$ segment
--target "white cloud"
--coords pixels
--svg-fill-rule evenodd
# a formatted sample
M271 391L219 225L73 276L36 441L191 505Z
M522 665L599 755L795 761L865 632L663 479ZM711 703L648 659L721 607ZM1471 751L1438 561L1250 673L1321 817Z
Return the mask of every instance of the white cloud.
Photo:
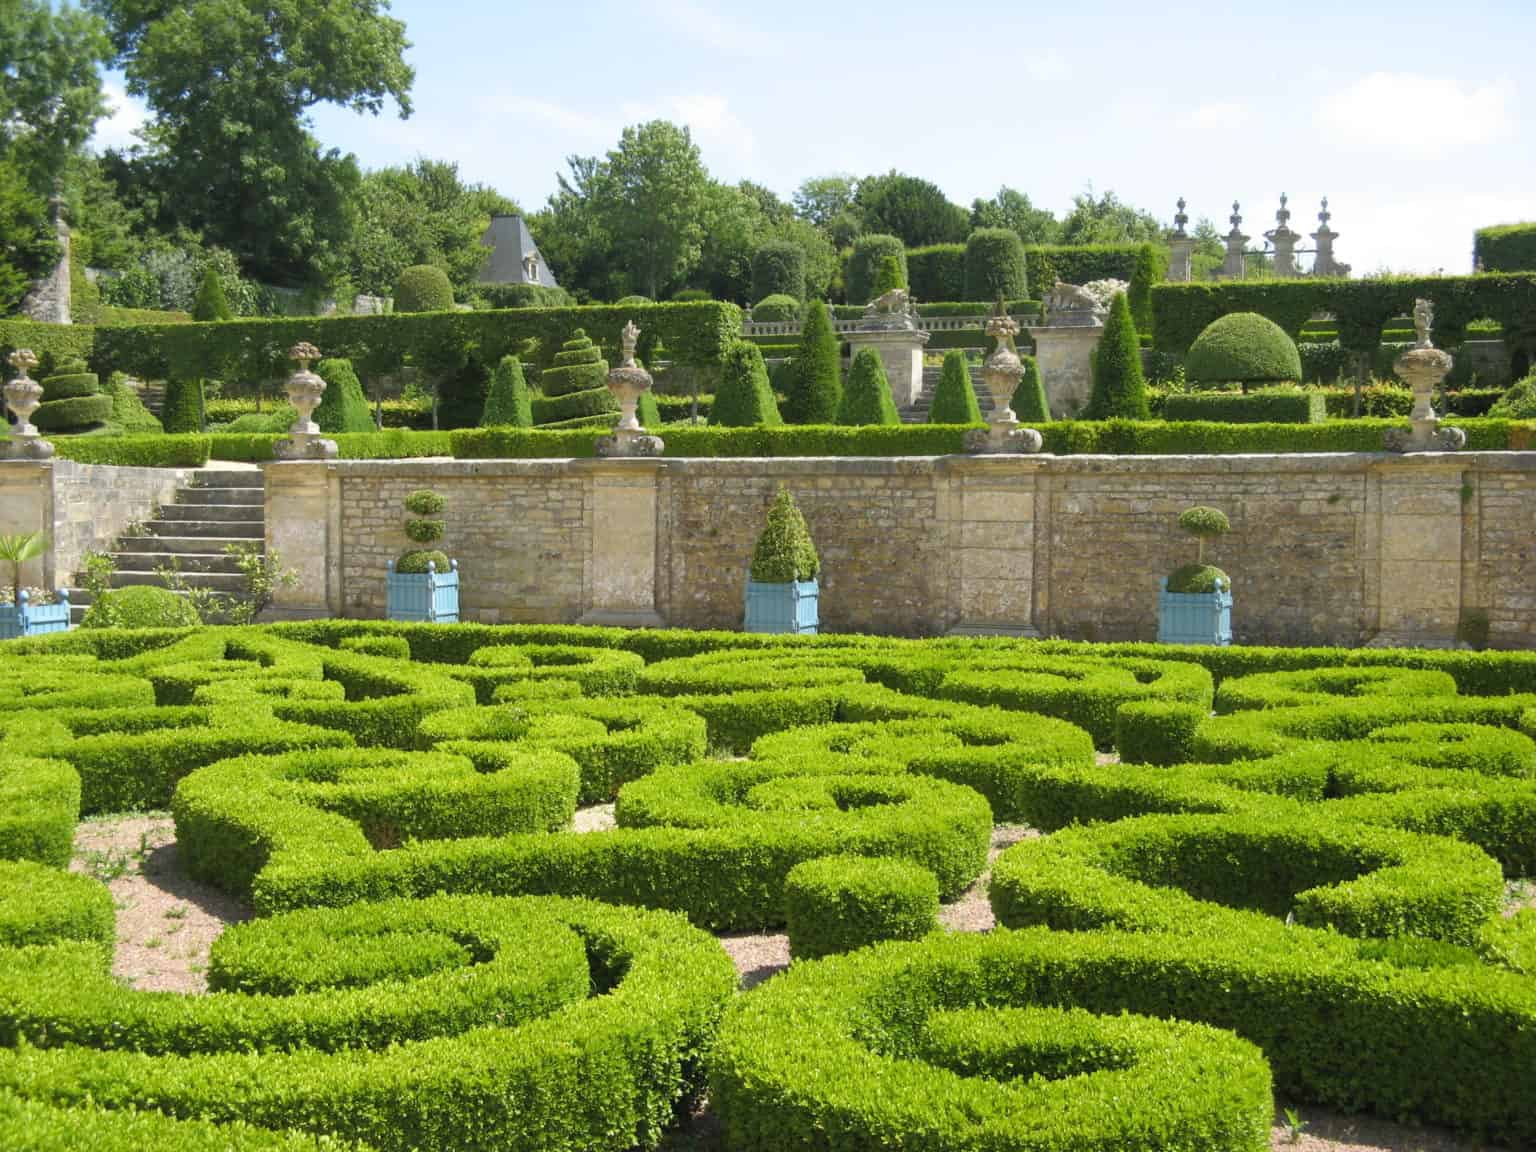
M611 124L603 118L553 102L522 98L509 100L504 111L515 117L535 120L549 125L566 134L583 138L604 137L610 133Z
M1190 115L1189 120L1192 127L1199 129L1212 129L1225 130L1239 128L1249 120L1250 110L1246 105L1232 102L1217 102L1200 105Z
M139 142L133 133L145 123L148 117L147 109L142 101L127 94L123 85L116 80L106 79L102 85L110 110L109 114L97 122L91 141L97 150L126 149Z
M1472 270L1471 251L1475 229L1491 224L1536 217L1536 194L1523 194L1513 190L1476 192L1446 187L1416 191L1400 199L1384 197L1370 201L1368 211L1358 214L1348 211L1348 205L1332 204L1335 214L1332 224L1339 230L1338 257L1352 264L1356 276L1386 268L1394 272L1466 274Z
M1504 83L1465 88L1455 78L1414 73L1375 72L1323 98L1316 109L1315 122L1327 138L1344 148L1407 156L1433 156L1504 137L1513 128L1510 87Z

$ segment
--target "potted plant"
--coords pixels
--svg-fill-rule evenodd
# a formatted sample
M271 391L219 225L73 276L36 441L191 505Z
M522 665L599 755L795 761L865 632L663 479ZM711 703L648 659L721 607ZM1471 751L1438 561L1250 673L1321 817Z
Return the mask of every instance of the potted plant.
M1189 643L1225 646L1231 644L1231 579L1225 572L1204 562L1204 541L1229 533L1231 527L1227 516L1218 509L1199 506L1185 510L1179 517L1178 526L1197 540L1197 559L1195 563L1182 566L1160 581L1158 643Z
M12 589L11 603L0 607L0 638L6 639L66 630L71 627L71 609L66 591L58 593L51 603L40 603L21 584L22 567L28 561L44 554L48 538L41 532L21 534L0 535L0 560L9 564Z
M756 544L747 582L745 630L749 632L813 634L818 631L819 560L804 519L793 498L787 490L780 488L769 511L765 527Z
M406 535L414 543L421 546L407 551L389 565L387 580L387 618L391 620L451 623L459 620L459 578L457 563L435 546L444 535L444 521L436 518L446 506L443 496L424 488L409 494L404 504L410 515L405 524Z

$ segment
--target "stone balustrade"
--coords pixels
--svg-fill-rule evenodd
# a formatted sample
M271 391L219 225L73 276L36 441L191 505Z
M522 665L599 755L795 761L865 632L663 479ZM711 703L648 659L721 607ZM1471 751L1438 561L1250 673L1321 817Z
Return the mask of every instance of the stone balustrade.
M913 317L916 329L929 333L973 330L982 332L990 316L985 314L963 316ZM763 322L749 321L743 323L742 336L750 338L784 337L798 338L802 330L801 321ZM832 326L835 333L841 335L860 330L864 323L863 319L833 319ZM1039 324L1039 313L1020 313L1012 317L1026 330Z

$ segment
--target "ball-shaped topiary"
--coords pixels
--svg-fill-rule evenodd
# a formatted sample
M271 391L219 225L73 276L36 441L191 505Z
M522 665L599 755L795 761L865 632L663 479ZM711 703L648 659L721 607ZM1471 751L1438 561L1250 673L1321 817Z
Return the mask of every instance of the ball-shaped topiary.
M873 425L898 425L900 420L881 358L874 349L865 347L859 350L853 360L837 416L837 424L854 426Z
M802 302L805 297L805 250L799 245L789 240L774 240L762 245L752 256L752 297L759 300L772 295L785 295Z
M981 422L981 415L966 356L963 350L955 349L946 353L939 381L934 393L929 413L929 422L937 424L973 424Z
M1206 593L1229 589L1231 585L1230 577L1222 570L1204 563L1203 554L1205 542L1230 532L1230 520L1221 510L1205 506L1196 506L1186 510L1177 518L1180 529L1197 540L1197 563L1181 566L1168 576L1168 591L1179 593Z
M932 871L899 858L879 857L832 856L802 862L790 870L785 880L785 909L791 954L797 961L850 951L884 940L917 940L936 930L940 888Z
M785 583L812 580L819 574L820 562L806 523L792 495L781 486L768 513L765 526L756 543L750 568L751 578L759 583Z
M845 275L846 299L852 304L866 304L880 294L875 289L877 276L883 260L888 257L896 259L899 270L900 287L906 285L908 276L904 244L898 237L884 234L866 234L855 240L847 261Z
M1209 324L1191 346L1185 360L1186 379L1200 387L1240 385L1245 392L1249 387L1284 383L1299 383L1302 377L1300 357L1295 343L1278 325L1256 313L1231 313Z
M1489 417L1521 420L1536 419L1536 373L1514 383L1488 411Z
M328 358L318 362L315 371L328 384L313 414L314 421L323 433L371 433L377 430L362 386L350 360L342 358Z
M752 312L753 322L791 322L799 320L801 315L801 306L798 300L786 294L767 295L754 306Z
M445 523L438 518L447 504L441 494L425 489L419 489L410 493L405 500L405 508L411 515L405 522L405 533L412 542L422 545L435 544L443 538ZM395 569L396 573L417 574L427 572L430 563L439 574L451 570L451 560L443 551L433 548L417 548L406 551L396 560Z
M742 427L781 425L782 421L770 384L767 369L758 346L746 341L738 341L727 351L709 419L710 425Z
M406 268L401 274L395 288L393 309L398 313L439 312L452 310L454 306L454 297L451 283L444 269L431 265L417 265Z
M197 611L189 599L167 588L150 585L139 585L105 591L92 604L81 621L82 628L176 628L198 626L201 622Z

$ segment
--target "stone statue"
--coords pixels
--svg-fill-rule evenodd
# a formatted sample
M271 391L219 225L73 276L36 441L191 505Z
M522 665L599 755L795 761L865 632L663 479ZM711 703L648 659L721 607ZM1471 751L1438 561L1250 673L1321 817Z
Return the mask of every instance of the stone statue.
M1061 311L1096 311L1100 309L1099 301L1089 292L1080 286L1067 284L1057 279L1046 301L1046 309L1049 314Z
M1421 298L1416 300L1413 310L1413 318L1416 335L1416 348L1432 348L1431 334L1434 312L1432 301Z
M903 314L907 311L908 301L908 291L901 288L895 288L888 291L870 303L866 311L875 314Z
M621 331L621 344L623 356L621 364L625 367L632 367L636 364L635 355L640 330L631 319Z

